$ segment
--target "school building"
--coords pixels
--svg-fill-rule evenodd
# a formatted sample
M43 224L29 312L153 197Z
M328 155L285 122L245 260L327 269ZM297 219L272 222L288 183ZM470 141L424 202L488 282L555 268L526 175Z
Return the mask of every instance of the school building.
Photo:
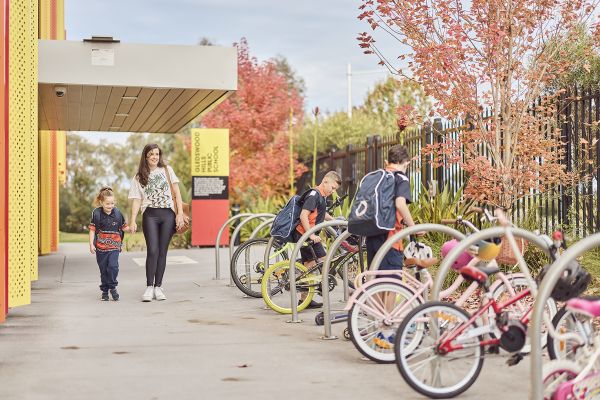
M208 112L237 88L237 56L235 48L219 47L126 44L109 37L95 37L82 41L68 41L64 17L64 0L0 0L0 32L2 47L0 51L0 72L2 76L0 92L0 165L4 167L0 179L0 323L4 320L10 308L31 303L31 283L38 277L38 256L58 251L59 187L66 180L66 131L147 132L176 133L199 115Z

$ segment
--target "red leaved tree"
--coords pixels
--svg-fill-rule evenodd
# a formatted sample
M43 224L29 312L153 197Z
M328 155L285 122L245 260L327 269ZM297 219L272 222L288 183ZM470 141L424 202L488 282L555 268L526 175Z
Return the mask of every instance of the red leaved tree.
M561 93L547 93L548 84L570 69L572 62L564 52L565 46L581 26L588 26L599 39L597 25L591 20L599 0L475 0L468 2L452 0L363 0L359 19L367 21L373 31L384 31L401 43L399 59L407 61L408 71L399 70L393 63L377 46L373 33L362 32L357 38L367 54L375 54L381 64L406 77L418 81L435 101L435 110L441 117L467 119L467 125L457 137L446 137L442 143L424 149L425 154L434 154L435 163L444 158L448 161L459 163L470 176L464 194L480 201L507 208L518 199L570 178L560 163L563 148L560 144L556 97ZM489 110L489 117L484 119L483 110Z
M277 70L275 62L270 60L259 63L256 58L250 56L249 48L246 40L242 39L239 44L235 44L238 50L238 90L201 120L204 127L211 128L228 128L230 132L230 185L233 199L238 201L243 193L250 191L262 196L268 196L278 193L286 193L289 188L290 155L289 150L289 121L291 109L296 121L301 120L303 99L295 88L289 85L285 75ZM296 165L297 177L304 170L302 165Z

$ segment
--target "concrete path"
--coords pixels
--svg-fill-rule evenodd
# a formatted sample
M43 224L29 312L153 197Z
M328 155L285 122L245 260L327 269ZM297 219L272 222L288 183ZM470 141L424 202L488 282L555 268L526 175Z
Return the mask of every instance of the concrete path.
M227 287L228 280L214 281L214 249L172 250L169 255L190 257L196 264L168 265L164 285L168 301L143 303L138 300L145 286L145 271L137 259L145 257L143 253L122 253L119 280L120 302L99 302L99 275L94 257L88 253L86 244L63 244L59 253L39 258L40 279L32 285L32 305L11 309L6 323L0 325L0 400L61 399L146 400L195 399L404 399L421 399L404 382L394 365L378 365L362 359L352 343L344 340L324 341L319 339L323 329L314 324L315 310L300 314L305 323L292 325L284 322L289 318L264 309L262 299L244 299L238 289ZM475 385L459 398L466 399L527 399L529 384L529 360L508 369L502 359L486 359L482 373ZM336 324L333 332L340 336L345 324ZM226 276L227 268L223 262L222 275ZM227 252L223 250L222 259L227 259Z

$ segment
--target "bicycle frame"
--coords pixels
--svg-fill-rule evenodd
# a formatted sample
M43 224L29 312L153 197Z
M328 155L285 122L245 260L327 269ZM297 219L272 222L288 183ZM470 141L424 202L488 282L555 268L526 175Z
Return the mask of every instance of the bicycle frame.
M493 297L490 297L487 303L479 308L471 317L468 321L461 324L460 326L441 338L442 341L438 347L441 354L446 354L453 351L478 346L497 345L501 342L499 338L484 340L477 343L466 345L461 344L453 345L452 342L458 338L468 327L492 307L496 315L500 314L504 309L531 294L531 289L526 289L517 295L512 297L504 303L498 304ZM489 325L476 328L478 329L474 334L472 331L466 339L488 333ZM533 308L532 305L527 312L521 317L520 321L526 326L529 321L529 316Z

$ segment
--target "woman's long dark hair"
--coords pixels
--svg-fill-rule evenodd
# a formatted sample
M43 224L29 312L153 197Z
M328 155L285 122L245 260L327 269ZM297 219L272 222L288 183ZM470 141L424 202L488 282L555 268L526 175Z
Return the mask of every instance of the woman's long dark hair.
M151 144L147 144L143 149L136 177L140 183L143 188L148 184L148 179L150 171L146 158L149 152L155 149L159 149L159 158L158 167L166 167L163 160L162 151L158 145L153 143Z

